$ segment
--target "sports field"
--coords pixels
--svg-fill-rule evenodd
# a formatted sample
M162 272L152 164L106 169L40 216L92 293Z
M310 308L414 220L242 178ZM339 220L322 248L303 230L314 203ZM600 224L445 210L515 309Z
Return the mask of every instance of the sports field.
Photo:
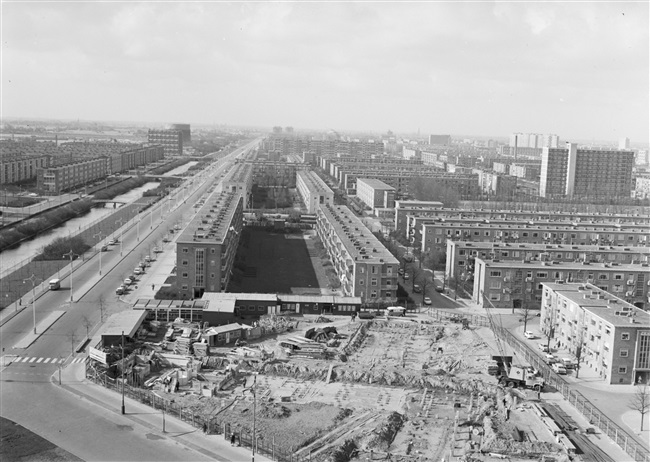
M231 286L227 291L238 291L250 293L292 293L291 288L314 288L317 292L319 285L318 280L310 259L310 252L307 243L301 234L285 234L281 232L270 231L262 228L244 228L240 241L237 258L241 263Z

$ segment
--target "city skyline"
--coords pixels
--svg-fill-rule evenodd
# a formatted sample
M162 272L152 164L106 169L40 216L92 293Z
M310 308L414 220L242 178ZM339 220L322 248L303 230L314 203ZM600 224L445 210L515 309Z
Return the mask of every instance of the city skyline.
M441 133L507 137L512 132L556 133L563 139L631 140L633 144L648 142L648 3L308 3L100 3L88 2L2 3L2 118L41 118L99 120L135 120L162 123L180 122L230 125L316 127L342 130Z

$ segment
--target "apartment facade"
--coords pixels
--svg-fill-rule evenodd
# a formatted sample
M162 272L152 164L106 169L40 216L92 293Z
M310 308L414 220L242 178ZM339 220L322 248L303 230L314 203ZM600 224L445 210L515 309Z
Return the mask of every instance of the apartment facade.
M395 188L394 188L379 180L366 178L357 178L357 197L367 206L373 210L378 207L383 208L391 208L395 206Z
M474 262L477 257L486 260L496 259L505 261L512 260L573 262L578 261L587 261L593 263L625 264L650 262L650 247L595 246L591 245L575 245L527 243L474 242L448 239L446 249L446 276L449 277L467 271L474 273Z
M598 287L592 284L570 284L544 283L540 317L540 329L559 347L566 348L579 360L581 369L587 367L598 373L604 383L625 385L641 383L647 383L650 379L650 314Z
M157 144L163 146L165 157L181 156L183 153L183 133L181 130L169 129L148 129L148 144Z
M36 177L38 169L48 168L51 162L51 156L46 154L40 155L26 155L18 153L12 154L5 154L4 152L0 158L0 185L5 184L11 184ZM4 144L0 144L0 147L4 147Z
M299 194L309 214L316 214L318 209L322 205L334 205L334 193L324 181L313 171L298 171L296 179L296 186Z
M364 303L382 303L393 304L397 298L397 283L399 262L381 243L351 210L347 206L329 205L320 205L317 214L316 230L323 243L341 283L341 287L345 296L360 297Z
M45 194L58 194L97 180L106 177L108 173L108 159L105 157L75 161L69 163L37 169L37 188Z
M579 148L576 143L567 143L566 148L562 149L552 148L544 148L542 154L542 162L540 176L540 197L578 197L585 198L592 197L625 198L630 197L632 189L632 171L635 161L633 151L613 150L599 150Z
M215 191L208 198L195 217L176 241L177 267L177 278L180 295L182 299L191 299L200 298L204 292L224 292L228 285L243 224L244 199L242 193L227 191L221 192Z
M602 263L592 263L587 261L577 262L509 260L505 261L497 259L487 260L476 258L473 276L473 300L483 308L488 303L496 308L529 308L538 309L542 298L543 284L560 281L590 283L602 290L609 292L642 309L650 305L648 298L650 274L648 263L624 264L606 262Z

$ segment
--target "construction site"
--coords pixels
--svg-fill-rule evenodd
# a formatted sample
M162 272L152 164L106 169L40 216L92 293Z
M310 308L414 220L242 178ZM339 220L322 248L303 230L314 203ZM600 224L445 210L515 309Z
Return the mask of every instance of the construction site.
M495 377L494 371L487 372L496 354L501 352L489 327L473 326L461 319L437 320L423 313L404 318L380 317L367 321L346 317L303 316L299 317L265 316L245 331L233 344L209 347L206 328L179 319L165 326L156 321L145 322L136 340L125 348L123 360L120 347L106 347L110 368L94 362L89 365L89 376L125 377L128 385L204 418L208 433L232 435L241 441L255 434L258 447L280 448L294 460L333 461L406 460L504 460L518 461L611 460L589 441L560 409L538 400L543 385L527 367L511 366L508 373L530 375L519 380ZM274 458L283 461L278 450Z

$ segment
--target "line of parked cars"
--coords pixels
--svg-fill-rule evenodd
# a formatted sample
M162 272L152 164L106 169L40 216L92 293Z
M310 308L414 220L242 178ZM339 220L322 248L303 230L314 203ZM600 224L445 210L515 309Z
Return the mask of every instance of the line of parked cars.
M121 295L125 294L129 289L129 287L137 282L136 276L144 274L146 267L150 266L152 259L148 254L134 269L132 275L124 279L123 283L116 289L116 294Z

